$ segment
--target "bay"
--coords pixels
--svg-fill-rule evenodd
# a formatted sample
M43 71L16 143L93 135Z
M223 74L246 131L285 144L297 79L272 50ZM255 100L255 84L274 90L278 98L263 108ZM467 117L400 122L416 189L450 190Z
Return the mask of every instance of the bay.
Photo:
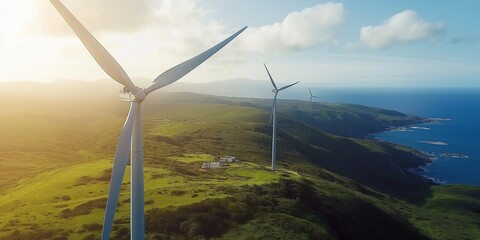
M312 88L316 95L320 97L323 102L351 103L394 110L427 118L437 118L442 119L431 122L375 134L373 136L382 140L406 145L431 154L434 159L430 165L426 166L420 174L444 183L450 183L480 185L480 88L474 88L350 88Z

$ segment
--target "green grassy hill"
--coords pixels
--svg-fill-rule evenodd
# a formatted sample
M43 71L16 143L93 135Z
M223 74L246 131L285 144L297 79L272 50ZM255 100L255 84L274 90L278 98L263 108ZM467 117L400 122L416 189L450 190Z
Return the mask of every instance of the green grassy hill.
M362 137L370 133L384 131L393 127L406 125L426 121L419 117L405 114L391 110L375 108L351 104L342 104L322 102L310 102L295 100L284 100L280 99L278 102L278 107L282 115L316 128L336 135L348 137ZM271 109L271 99L235 98L229 98L234 102L248 106L257 107L269 112Z
M278 172L270 172L271 128L268 124L270 100L229 98L186 93L161 93L150 97L144 104L145 200L147 235L149 239L456 239L480 239L480 188L458 185L433 186L424 179L408 173L405 168L425 164L426 160L418 157L413 150L397 145L364 139L346 138L421 120L391 111L352 105L335 105L317 102L310 113L308 102L283 100L279 102ZM0 145L0 239L99 239L116 140L128 109L128 103L118 101L112 86L92 83L40 84L9 85L11 97L23 96L23 101L14 102L0 110L0 132L3 136ZM116 239L129 239L129 170L127 166L112 236ZM235 155L240 161L227 167L205 171L200 169L201 163L222 155ZM343 127L337 124L340 118L345 120ZM22 92L26 85L30 91Z

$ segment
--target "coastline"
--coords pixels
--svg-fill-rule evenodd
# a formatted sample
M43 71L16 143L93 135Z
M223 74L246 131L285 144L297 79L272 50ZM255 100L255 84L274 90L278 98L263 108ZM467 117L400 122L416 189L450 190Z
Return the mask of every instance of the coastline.
M434 185L441 185L446 184L446 182L440 179L427 176L427 175L424 174L429 171L426 169L431 165L431 161L430 163L426 163L425 165L416 167L406 168L405 167L405 171L416 175L421 177L425 179L429 182Z
M368 133L360 137L362 138L380 140L372 135L392 131L408 131L408 129L412 129L431 130L424 127L420 127L415 125L422 124L426 124L430 123L433 124L438 123L440 118L424 118L416 116L411 116L410 114L410 117L414 117L415 118L402 124L386 126L377 130Z
M404 131L423 130L427 131L431 129L429 128L416 125L423 124L436 124L442 121L448 121L452 119L444 118L424 118L418 117L418 119L413 120L407 124L394 126L390 126L386 128L382 131L378 131L367 134L362 138L379 141L386 143L398 145L411 149L412 153L417 156L420 161L415 161L419 164L414 165L404 166L399 166L406 172L421 177L429 183L433 185L442 185L447 183L444 180L428 176L424 173L428 173L428 168L437 158L434 153L426 151L404 144L389 141L382 139L376 135L392 131ZM441 142L429 141L423 141L426 143L436 144ZM447 144L441 141L442 144L438 144L440 145Z
M412 153L413 153L419 158L423 160L422 162L415 166L409 166L403 167L404 171L421 177L425 179L430 183L436 185L442 185L447 183L444 180L428 176L424 173L428 173L428 168L437 158L431 153L427 152L408 146L396 143L392 144L396 144L408 147L408 148L412 149ZM384 142L386 141L384 141L380 139L380 141Z
M425 164L413 167L405 170L423 177L436 184L464 184L480 186L480 180L475 170L479 165L479 156L474 144L475 140L472 143L473 131L465 128L465 123L471 127L473 123L463 120L459 117L459 119L445 118L424 118L423 121L402 126L392 127L386 131L377 133L373 133L368 136L371 139L375 139L380 141L402 145L415 150L421 153L419 155L429 160Z

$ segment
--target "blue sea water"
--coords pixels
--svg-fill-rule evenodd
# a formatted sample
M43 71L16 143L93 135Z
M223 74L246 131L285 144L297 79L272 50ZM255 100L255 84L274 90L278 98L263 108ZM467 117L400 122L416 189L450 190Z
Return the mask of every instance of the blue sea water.
M332 102L351 103L390 109L427 118L437 118L450 119L435 122L422 124L376 134L374 136L386 141L407 145L422 151L432 153L435 159L421 174L431 178L437 179L445 183L456 183L480 185L480 88L463 89L459 88L438 88L434 89L420 88L385 89L377 88L332 88L328 89L312 88L316 95L321 97L320 101ZM457 158L447 154L457 154L469 157L467 158Z

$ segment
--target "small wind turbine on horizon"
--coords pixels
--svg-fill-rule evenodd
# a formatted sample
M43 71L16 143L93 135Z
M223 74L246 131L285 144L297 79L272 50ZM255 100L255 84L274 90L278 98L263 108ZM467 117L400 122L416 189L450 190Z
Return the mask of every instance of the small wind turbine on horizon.
M315 98L321 98L317 96L315 96L313 95L310 88L308 88L310 95L310 100L309 98L310 106L310 113L312 110L312 99Z
M130 100L130 110L121 131L116 147L109 191L103 225L102 234L102 240L108 240L111 232L115 211L117 204L124 174L130 154L131 168L131 239L138 240L144 239L145 234L144 203L143 148L142 144L141 104L148 94L158 89L168 85L178 80L194 69L209 58L235 38L248 27L245 27L211 48L200 54L188 60L169 69L157 77L150 86L143 88L136 87L129 77L118 63L108 52L91 34L72 14L59 0L49 0L65 20L82 42L95 60L106 73L114 80L125 86L127 92L133 96Z
M266 65L267 64L264 64L265 68L273 86L272 92L275 93L272 104L272 107L271 120L273 124L272 131L272 171L276 171L276 129L277 131L276 124L276 104L277 96L279 92L288 88L300 82L298 81L296 82L285 86L280 88L277 88L277 87Z

